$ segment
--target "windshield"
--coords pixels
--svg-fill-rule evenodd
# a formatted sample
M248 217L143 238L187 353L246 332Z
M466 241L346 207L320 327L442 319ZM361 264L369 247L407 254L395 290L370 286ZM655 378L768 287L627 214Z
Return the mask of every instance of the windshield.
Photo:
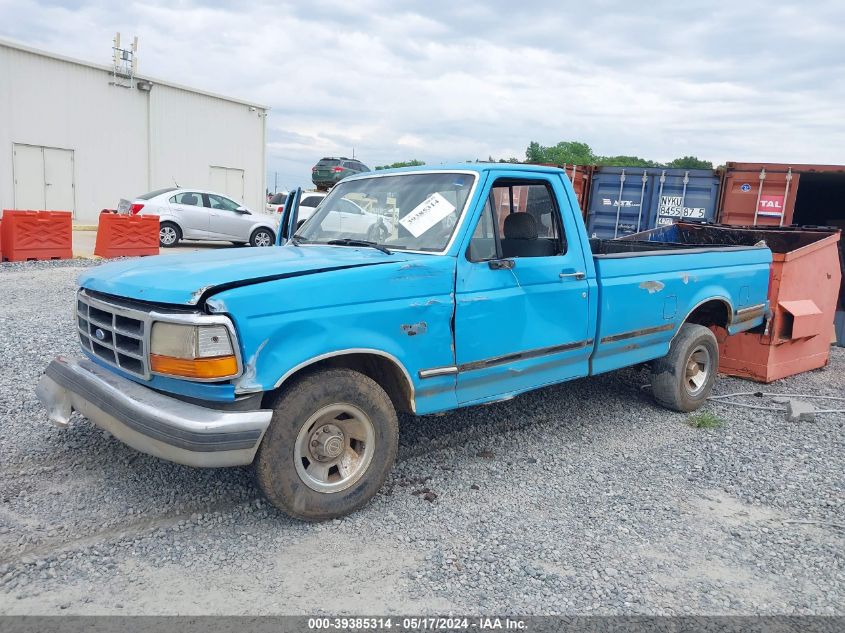
M287 195L286 193L277 193L270 199L269 204L277 205L284 204L286 199Z
M335 240L367 240L393 249L438 252L446 248L465 208L475 178L472 174L440 172L436 173L414 173L347 180L337 184L319 206L314 215L297 233L301 242L326 243Z

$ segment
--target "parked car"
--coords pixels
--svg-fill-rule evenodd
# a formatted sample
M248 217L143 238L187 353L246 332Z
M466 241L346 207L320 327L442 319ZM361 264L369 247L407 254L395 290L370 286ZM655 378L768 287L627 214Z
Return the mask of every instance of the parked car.
M324 157L318 161L316 165L312 168L312 181L318 190L326 191L346 177L370 171L368 167L358 160L345 158Z
M298 221L297 226L301 226L306 220L312 216L316 208L323 200L326 196L326 192L302 192L299 203L298 212ZM283 208L280 208L279 212L283 212Z
M296 227L298 228L304 224L306 220L312 216L327 194L323 191L303 191L299 199L299 210L297 218ZM365 217L370 219L368 226L374 223L376 218L362 208L356 203L350 200L343 199L337 202L341 207L340 211L348 218L355 219ZM278 209L277 213L283 213L286 205L282 204Z
M142 195L130 202L127 212L133 215L158 215L160 219L160 246L173 247L183 240L226 241L263 247L275 245L277 224L276 219L263 214L256 214L243 205L222 194L197 189L165 188Z
M282 211L289 192L284 191L282 192L278 192L269 197L266 207L266 211L271 214L281 213Z
M296 517L317 521L340 516L360 508L379 491L396 458L398 445L397 410L422 415L512 398L523 391L649 362L652 394L665 408L689 412L705 404L718 374L719 349L712 327L725 336L764 328L770 313L767 297L772 253L763 242L739 246L589 240L569 179L561 169L509 164L476 164L390 171L354 176L338 184L295 235L295 213L279 223L285 245L259 253L237 250L115 262L83 271L75 304L83 359L59 357L50 363L36 390L52 421L66 427L73 409L133 448L171 461L196 466L254 465L259 487L272 504ZM388 192L397 224L375 241L363 225L340 220L345 198L385 199Z

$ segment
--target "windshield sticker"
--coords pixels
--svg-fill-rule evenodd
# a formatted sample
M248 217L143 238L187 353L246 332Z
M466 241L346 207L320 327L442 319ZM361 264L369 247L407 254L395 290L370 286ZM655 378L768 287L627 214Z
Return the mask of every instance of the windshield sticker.
M435 192L403 218L400 220L400 224L410 232L415 237L419 237L455 211L456 207L439 193Z

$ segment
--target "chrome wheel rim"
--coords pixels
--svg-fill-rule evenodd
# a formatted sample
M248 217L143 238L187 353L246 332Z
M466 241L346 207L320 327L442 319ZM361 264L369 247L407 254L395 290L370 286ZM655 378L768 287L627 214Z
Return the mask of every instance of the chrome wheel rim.
M165 226L160 228L160 239L161 243L166 245L173 244L176 240L177 235L175 229L169 226Z
M711 371L712 361L710 351L704 345L698 345L691 353L687 361L685 368L685 376L684 381L686 390L689 394L694 396L699 394L705 387L708 381Z
M271 245L271 239L269 234L263 231L262 231L255 234L254 242L257 247L266 247Z
M333 493L344 490L355 484L364 474L372 461L375 448L375 429L369 417L359 408L346 402L324 406L310 416L299 430L294 447L294 461L297 473L305 485L318 492Z

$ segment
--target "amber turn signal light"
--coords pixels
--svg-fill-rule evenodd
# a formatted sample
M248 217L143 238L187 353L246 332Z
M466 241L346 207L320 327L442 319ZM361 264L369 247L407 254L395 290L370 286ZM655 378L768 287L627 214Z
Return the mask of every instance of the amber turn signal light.
M150 365L153 372L189 378L205 379L224 378L237 374L238 370L236 357L232 355L192 359L187 359L161 355L150 354Z

